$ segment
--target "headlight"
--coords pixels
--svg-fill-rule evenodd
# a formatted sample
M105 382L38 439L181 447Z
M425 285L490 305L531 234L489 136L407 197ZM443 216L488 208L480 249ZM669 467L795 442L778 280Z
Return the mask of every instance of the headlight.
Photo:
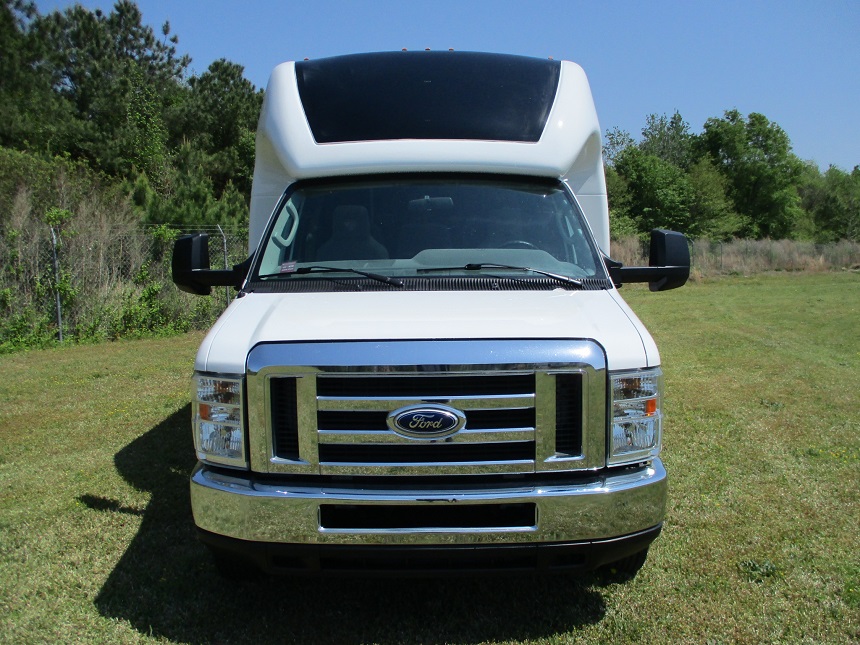
M193 379L193 424L194 440L198 458L202 461L240 468L247 468L244 433L243 390L243 377L206 376L197 374Z
M645 461L656 457L661 450L662 416L661 402L662 384L662 373L660 368L640 371L617 373L611 375L612 400L608 465L612 466Z

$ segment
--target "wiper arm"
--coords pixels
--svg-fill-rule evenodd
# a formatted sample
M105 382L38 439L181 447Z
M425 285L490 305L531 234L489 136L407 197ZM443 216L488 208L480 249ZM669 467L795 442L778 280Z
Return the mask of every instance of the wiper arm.
M258 276L262 279L283 277L290 275L316 273L352 273L383 283L398 287L402 287L406 284L401 280L387 276L351 268L343 268L314 265L316 266L299 267L292 271L286 271L278 273Z
M491 263L470 263L463 266L453 267L445 267L421 269L417 271L422 272L446 271L461 270L475 271L485 269L505 269L530 272L552 279L564 284L574 286L580 288L584 287L582 281L566 276L530 267Z

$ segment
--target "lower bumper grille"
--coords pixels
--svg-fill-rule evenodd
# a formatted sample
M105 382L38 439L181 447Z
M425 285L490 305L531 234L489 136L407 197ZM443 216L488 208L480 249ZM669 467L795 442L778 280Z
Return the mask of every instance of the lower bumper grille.
M320 527L325 530L368 530L372 531L387 530L460 530L477 529L488 530L523 529L536 527L536 505L528 503L509 504L420 506L398 505L320 505Z

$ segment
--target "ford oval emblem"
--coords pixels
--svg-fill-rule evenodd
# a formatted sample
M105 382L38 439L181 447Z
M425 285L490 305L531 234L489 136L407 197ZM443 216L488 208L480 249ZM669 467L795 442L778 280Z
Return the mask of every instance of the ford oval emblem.
M399 435L413 439L435 440L453 435L463 428L466 422L466 418L463 412L445 405L435 404L419 404L400 408L389 413L387 420L388 427Z

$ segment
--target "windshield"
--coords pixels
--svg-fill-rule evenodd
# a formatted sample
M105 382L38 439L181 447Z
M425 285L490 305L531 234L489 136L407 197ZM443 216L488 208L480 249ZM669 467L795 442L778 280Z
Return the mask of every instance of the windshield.
M402 278L408 286L408 278L428 276L501 275L529 279L564 276L575 280L594 277L605 278L604 269L576 204L560 183L525 179L497 179L406 176L392 178L297 184L282 202L266 235L254 280L329 280L342 270L344 278L351 276Z

